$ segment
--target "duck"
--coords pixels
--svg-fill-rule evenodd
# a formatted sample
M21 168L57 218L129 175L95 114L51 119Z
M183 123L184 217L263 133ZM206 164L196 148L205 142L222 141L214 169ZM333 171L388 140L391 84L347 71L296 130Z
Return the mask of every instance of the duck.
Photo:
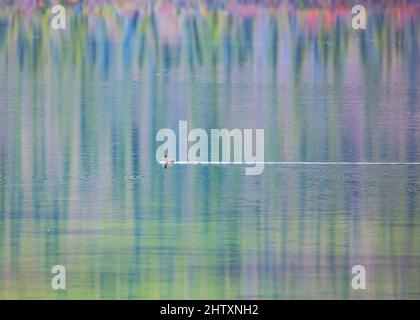
M164 160L163 158L162 164L164 168L165 169L166 169L170 166L171 166L176 162L172 159L168 158L168 152L166 151L164 155Z

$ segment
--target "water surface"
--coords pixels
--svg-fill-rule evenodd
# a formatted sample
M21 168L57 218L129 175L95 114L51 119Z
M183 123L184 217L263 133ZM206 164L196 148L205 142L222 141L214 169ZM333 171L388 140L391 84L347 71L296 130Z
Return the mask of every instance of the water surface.
M205 3L189 6L179 1L159 1L154 4L118 5L111 1L107 4L75 5L69 8L68 29L61 31L50 30L48 7L35 8L20 2L12 6L0 5L0 298L119 299L280 299L325 298L342 299L420 299L420 165L266 165L263 175L247 177L243 166L179 165L164 171L155 159L156 133L160 128L178 128L178 121L187 119L189 128L263 128L265 132L265 161L420 162L420 9L416 2L394 5L392 1L370 7L367 31L351 30L348 7L293 7L280 0L279 6L233 3L217 6ZM67 288L62 292L51 289L51 267L58 264L66 266ZM353 290L351 268L358 263L367 269L367 290Z

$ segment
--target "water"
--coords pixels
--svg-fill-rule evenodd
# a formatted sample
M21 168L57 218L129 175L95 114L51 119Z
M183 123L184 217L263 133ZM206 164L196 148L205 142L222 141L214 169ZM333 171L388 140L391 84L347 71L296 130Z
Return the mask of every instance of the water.
M13 7L0 5L0 298L119 299L227 299L231 298L298 299L420 299L420 165L420 155L420 54L419 50L420 10L415 0L405 5L388 3L369 8L369 24L366 32L350 30L346 8L287 8L283 1L278 7L236 3L229 6L200 5L199 10L174 1L145 5L120 7L112 2L108 4L76 5L71 8L67 31L51 31L46 8L35 9L19 1ZM266 165L262 176L245 176L244 165L175 165L165 171L155 159L157 130L167 128L177 129L179 120L188 120L188 128L263 128L265 132L265 162L281 162ZM51 289L51 267L60 264L66 266L66 290ZM367 290L352 290L352 266L358 264L366 266ZM324 162L341 162L334 166Z

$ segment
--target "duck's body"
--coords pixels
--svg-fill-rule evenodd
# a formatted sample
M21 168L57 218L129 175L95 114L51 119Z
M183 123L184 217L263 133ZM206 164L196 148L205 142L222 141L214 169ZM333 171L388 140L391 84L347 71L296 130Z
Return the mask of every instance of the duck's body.
M167 153L165 153L164 158L162 162L163 167L165 168L163 169L167 169L168 167L173 165L175 161L173 159L169 159Z

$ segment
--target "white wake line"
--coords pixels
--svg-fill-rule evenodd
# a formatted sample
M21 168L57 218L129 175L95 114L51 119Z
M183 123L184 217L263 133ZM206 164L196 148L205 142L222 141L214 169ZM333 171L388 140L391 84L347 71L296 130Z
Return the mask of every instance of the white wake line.
M273 161L259 162L222 162L200 161L196 162L192 161L176 161L171 164L176 165L248 165L263 164L290 165L420 165L420 162L318 162L291 162L293 161L285 162L277 162ZM162 161L161 164L165 164Z

